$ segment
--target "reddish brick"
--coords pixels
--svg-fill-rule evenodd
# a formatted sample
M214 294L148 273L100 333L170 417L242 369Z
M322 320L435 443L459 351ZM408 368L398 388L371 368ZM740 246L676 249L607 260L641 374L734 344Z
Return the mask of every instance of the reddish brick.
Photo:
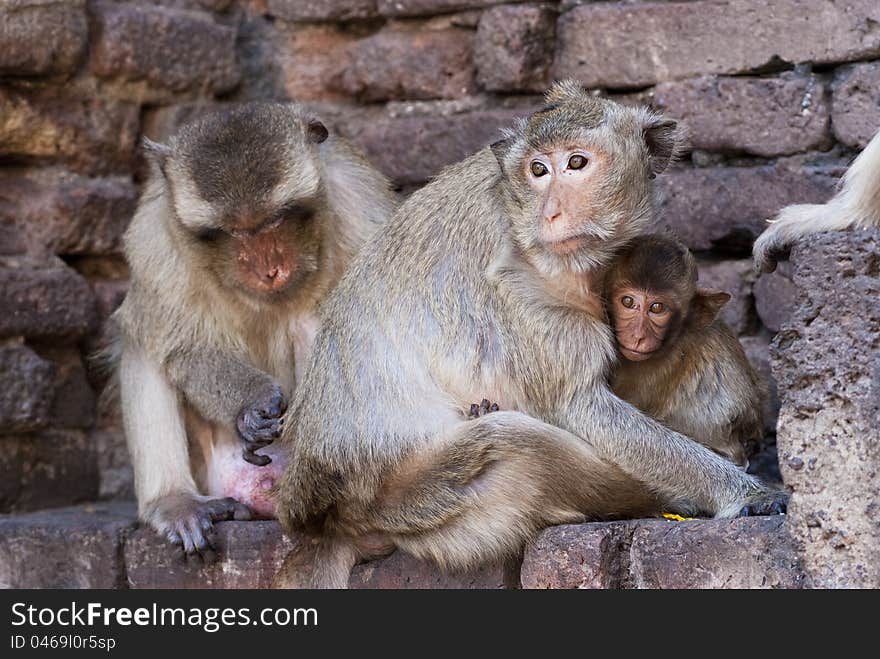
M746 333L751 330L755 323L754 302L752 294L754 279L752 260L726 260L715 262L701 262L699 266L699 281L700 285L729 293L732 297L721 311L719 316L737 335Z
M765 220L771 218L783 207L792 203L823 203L832 197L837 179L820 169L804 168L787 168L783 164L758 167L720 167L673 170L657 178L660 196L658 226L669 228L693 250L707 250L718 247L747 254L755 237L767 227Z
M88 27L84 0L6 0L0 8L0 75L23 76L73 73L78 67L86 50L88 35Z
M542 91L547 87L554 46L556 10L549 5L510 5L490 9L484 12L480 18L475 44L474 58L477 69L477 80L481 87L494 91L520 90L533 91Z
M458 98L474 92L475 86L472 53L473 31L452 28L437 30L415 30L387 29L353 44L348 51L349 60L341 79L341 90L364 101L378 101L392 99L415 99Z
M135 104L104 99L97 95L93 88L65 87L63 88L0 88L0 156L20 160L60 160L77 171L90 174L129 171L138 132L139 110Z
M0 336L12 336L21 335L36 338L79 338L93 328L95 319L95 302L87 282L73 270L58 260L38 261L26 258L0 257L0 309L4 310L0 318Z
M65 431L46 430L35 433L15 435L0 435L0 512L20 512L55 506L68 505L75 502L94 500L98 493L99 479L95 449L84 433L77 431Z
M122 234L133 213L138 193L130 180L120 177L94 179L80 176L61 170L47 169L24 172L13 170L0 171L0 221L15 225L32 254L97 254L120 252Z
M219 93L229 91L239 83L240 75L235 54L235 29L217 23L207 14L163 7L98 2L93 6L96 25L96 35L91 54L91 71L98 76L117 78L128 81L145 81L152 87L179 92L191 90L207 93Z
M836 71L833 85L832 124L835 136L847 145L860 149L865 147L870 139L880 128L880 62L873 62L840 68Z
M313 26L300 26L294 29L281 28L267 38L277 40L276 52L264 53L257 49L258 62L271 61L279 66L284 90L290 97L300 101L344 100L347 96L342 89L342 77L348 66L348 48L356 41L355 37L332 26L317 25Z
M431 15L462 10L482 8L505 3L511 0L377 0L379 13L386 16L412 16Z
M752 0L703 0L694 2L591 3L576 7L561 16L558 26L558 43L554 73L557 78L576 78L589 87L643 87L660 81L705 74L743 73L781 65L785 62L826 64L880 56L880 31L873 28L880 20L880 5L874 0L850 0L846 2L816 2L808 0L776 0L771 3L756 3Z
M52 363L43 359L26 346L0 346L0 426L7 432L17 432L36 429L48 425L51 421L51 406L55 392L56 368Z
M684 120L692 147L712 151L744 153L768 157L830 147L829 110L823 85L814 77L784 75L777 78L719 78L711 76L683 82L660 83L655 89L655 106L673 117Z
M517 579L501 566L489 566L467 573L444 573L435 566L418 560L402 552L398 551L385 558L356 566L352 572L349 587L355 589L503 589L515 586Z

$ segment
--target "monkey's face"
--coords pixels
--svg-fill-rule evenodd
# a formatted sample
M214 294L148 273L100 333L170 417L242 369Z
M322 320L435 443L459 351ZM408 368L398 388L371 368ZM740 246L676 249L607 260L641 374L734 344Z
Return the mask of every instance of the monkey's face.
M630 361L645 361L656 354L677 335L681 324L682 310L671 295L655 291L626 286L614 289L611 298L611 316L618 344L619 351L623 357Z

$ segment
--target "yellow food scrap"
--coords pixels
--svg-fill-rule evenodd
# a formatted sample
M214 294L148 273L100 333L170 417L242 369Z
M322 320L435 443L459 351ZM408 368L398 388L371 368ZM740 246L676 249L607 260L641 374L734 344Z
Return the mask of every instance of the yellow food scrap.
M695 520L696 518L689 517L685 517L675 514L669 513L665 513L661 516L667 519L675 521L686 521Z

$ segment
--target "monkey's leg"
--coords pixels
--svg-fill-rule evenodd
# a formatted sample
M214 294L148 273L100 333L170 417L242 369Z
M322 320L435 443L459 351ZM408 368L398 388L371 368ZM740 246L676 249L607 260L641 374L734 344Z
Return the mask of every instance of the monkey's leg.
M286 557L272 583L272 587L278 589L299 589L308 588L347 589L351 571L358 561L359 554L354 543L341 537L327 535L320 538L299 537L296 545Z
M423 452L410 457L384 487L374 520L377 530L387 533L396 545L418 557L432 560L446 568L464 568L512 556L544 526L595 519L640 516L657 513L662 505L641 483L626 476L620 469L602 459L592 447L577 436L517 412L498 412L462 423Z
M175 544L182 545L187 554L197 553L207 560L213 559L210 538L213 522L225 519L249 519L251 511L231 499L212 499L199 495L191 470L184 419L177 393L150 358L141 351L127 347L122 353L120 365L120 391L126 437L132 459L140 518Z

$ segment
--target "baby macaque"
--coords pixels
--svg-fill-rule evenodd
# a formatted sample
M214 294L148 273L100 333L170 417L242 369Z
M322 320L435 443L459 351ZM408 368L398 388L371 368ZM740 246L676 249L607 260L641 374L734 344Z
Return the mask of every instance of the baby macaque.
M748 467L746 444L762 436L762 405L765 388L733 333L717 315L730 298L730 294L698 288L696 262L687 248L674 240L656 235L646 235L634 240L618 255L605 282L609 319L615 332L620 360L612 376L612 389L619 396L671 429L691 437L742 467Z

